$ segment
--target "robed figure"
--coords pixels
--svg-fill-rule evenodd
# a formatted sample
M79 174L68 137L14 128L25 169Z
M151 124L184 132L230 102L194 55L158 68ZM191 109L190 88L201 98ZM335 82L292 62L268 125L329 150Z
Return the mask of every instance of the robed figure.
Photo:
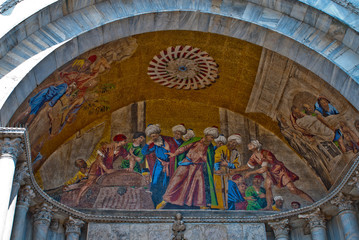
M163 198L164 202L156 208L163 208L167 202L172 204L182 206L186 205L189 206L206 207L214 205L217 205L217 201L215 191L213 179L214 159L214 148L211 142L218 136L218 129L214 127L204 129L205 137L201 138L196 137L186 142L174 153L167 153L171 157L177 156L181 154L186 153L182 161L178 163L178 167L171 179Z

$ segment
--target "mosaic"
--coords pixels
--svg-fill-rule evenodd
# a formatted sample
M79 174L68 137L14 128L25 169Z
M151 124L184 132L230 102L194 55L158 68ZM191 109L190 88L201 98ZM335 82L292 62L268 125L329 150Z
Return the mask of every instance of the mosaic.
M151 60L148 69L148 74L153 81L167 87L171 88L175 87L177 89L200 89L212 85L218 77L218 66L212 57L206 52L202 51L198 48L194 48L190 46L177 46L175 47L169 47L161 52Z

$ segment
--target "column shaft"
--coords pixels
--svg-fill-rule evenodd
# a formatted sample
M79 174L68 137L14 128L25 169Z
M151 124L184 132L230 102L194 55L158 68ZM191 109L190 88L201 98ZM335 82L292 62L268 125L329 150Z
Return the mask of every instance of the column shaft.
M52 216L52 207L45 203L43 203L43 204L37 207L33 216L34 220L33 227L33 239L36 240L45 240L47 239L47 235L51 220Z
M315 227L311 229L312 240L327 240L326 228L322 227Z
M5 227L6 218L9 207L9 201L11 194L11 190L14 176L16 159L15 159L9 154L2 154L0 157L0 174L2 181L1 179L0 186L0 194L1 192L0 199L0 236L3 236L3 234Z
M353 210L345 210L341 212L340 211L339 215L343 228L345 240L359 240L359 228L357 219Z
M22 240L24 235L26 223L26 215L28 211L28 206L22 205L17 205L16 208L13 226L11 237L10 239L13 240Z

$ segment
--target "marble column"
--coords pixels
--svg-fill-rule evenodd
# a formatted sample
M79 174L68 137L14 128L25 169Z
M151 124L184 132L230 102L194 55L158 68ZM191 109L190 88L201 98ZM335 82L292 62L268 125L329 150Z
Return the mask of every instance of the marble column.
M0 235L2 238L5 229L6 217L8 212L9 206L9 202L12 188L15 169L17 158L22 152L21 138L17 138L13 139L9 138L5 138L0 141L0 177L1 175L0 188Z
M9 203L9 207L6 218L5 229L3 233L3 239L10 239L10 237L12 233L12 229L13 225L16 206L20 187L25 184L26 178L27 180L30 176L26 162L21 162L23 163L18 163L18 164L15 169L15 174L13 182L11 194Z
M35 194L30 185L25 185L24 187L20 189L17 202L15 213L14 223L11 236L11 240L22 240L24 236L25 230L26 221L26 217L31 200L31 199L35 197Z
M343 229L345 240L359 240L359 229L358 222L356 217L355 210L353 204L349 196L345 196L341 192L337 197L332 200L331 201L332 204L337 206L339 210L338 216L340 218Z
M46 203L42 203L42 204L36 207L35 212L33 216L33 238L31 239L42 240L46 240L49 227L53 213L52 210L52 206L51 206Z
M84 224L83 220L75 219L70 216L68 220L65 225L66 227L66 233L65 231L66 236L66 240L79 240L79 239L81 232L81 228Z
M268 225L273 229L275 237L276 240L289 240L289 221L288 219L284 219L282 220L273 222L269 222Z
M313 212L306 214L298 215L299 218L307 219L308 222L311 230L312 240L325 240L327 239L326 228L326 221L324 216L319 208Z

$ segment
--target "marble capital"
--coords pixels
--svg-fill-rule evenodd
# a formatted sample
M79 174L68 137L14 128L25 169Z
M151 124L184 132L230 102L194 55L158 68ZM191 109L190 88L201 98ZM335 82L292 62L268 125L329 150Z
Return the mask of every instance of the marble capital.
M18 199L18 205L29 206L31 201L35 196L35 194L33 190L30 185L26 185L19 190Z
M20 185L24 185L26 182L26 178L27 180L30 176L30 175L27 164L26 162L21 162L23 163L18 164L15 169L14 183L18 183Z
M72 218L71 215L65 224L66 230L66 235L71 234L69 233L74 233L80 235L81 233L81 228L84 224L85 222L79 219Z
M339 193L339 195L333 199L331 200L331 204L336 205L338 208L340 213L341 212L347 210L354 210L354 207L353 202L349 196L345 196L343 193Z
M289 235L289 220L287 219L283 219L283 220L272 222L268 222L268 225L273 229L276 239L288 239Z
M21 138L15 138L13 139L9 138L5 138L1 140L0 141L0 154L3 155L10 155L12 158L17 159L17 158L23 151L23 144L20 142L22 141ZM1 161L1 157L0 159Z
M316 210L310 213L306 214L302 214L298 215L298 218L306 219L308 222L311 230L313 230L315 228L326 228L326 222L325 217L319 208L316 209Z
M351 177L350 181L348 181L347 185L352 186L358 189L356 190L359 190L359 170L356 170Z
M33 219L34 224L41 224L49 226L52 218L53 212L52 206L46 203L42 203L36 207L34 212Z

